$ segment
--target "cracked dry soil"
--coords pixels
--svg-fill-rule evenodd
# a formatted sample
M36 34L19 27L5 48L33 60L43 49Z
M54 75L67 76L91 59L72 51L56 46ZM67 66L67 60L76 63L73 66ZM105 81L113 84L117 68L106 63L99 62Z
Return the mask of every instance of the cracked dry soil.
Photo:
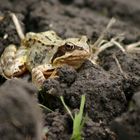
M70 139L72 132L72 121L61 102L59 96L63 95L65 102L73 113L79 109L82 94L86 94L86 100L84 112L88 116L84 125L82 135L85 140L121 140L125 139L130 140L138 140L140 137L140 131L139 127L140 123L140 53L126 54L122 53L118 48L111 48L106 50L99 55L99 59L98 66L93 64L87 60L77 72L73 68L66 65L63 67L58 69L59 78L50 79L46 80L41 91L38 94L38 101L53 111L51 112L43 110L45 118L44 125L48 127L48 132L47 134L48 140L66 140ZM140 2L137 0L131 1L130 3L125 0L79 0L29 0L22 1L16 0L0 0L0 16L6 17L2 20L0 20L0 55L7 45L13 43L19 45L20 41L12 21L9 15L9 11L15 12L20 20L23 29L25 33L30 31L37 32L49 30L51 29L55 31L64 38L69 37L76 37L80 35L87 35L92 43L96 40L102 31L106 26L111 17L116 17L117 21L109 31L106 36L109 39L121 33L125 33L123 43L127 44L138 41L140 38L140 16L139 18L140 10L139 6ZM126 76L123 75L120 71L113 56L116 56ZM4 83L5 79L1 77L0 82L2 84ZM9 34L7 38L3 38L5 34ZM54 89L53 90L50 95L50 89ZM134 104L132 108L130 102Z

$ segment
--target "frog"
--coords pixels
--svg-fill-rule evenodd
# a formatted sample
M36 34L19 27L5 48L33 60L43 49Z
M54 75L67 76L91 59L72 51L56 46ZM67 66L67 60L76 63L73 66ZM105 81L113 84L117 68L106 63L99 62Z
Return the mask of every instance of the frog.
M85 60L89 58L90 54L90 47L88 43L88 39L87 36L83 35L79 37L62 39L61 37L57 35L55 31L50 30L48 31L37 33L31 32L27 33L25 37L21 42L21 44L19 48L18 48L14 45L10 45L6 48L1 56L0 61L0 73L5 77L10 79L14 77L18 77L22 75L25 71L29 71L31 73L32 81L36 86L39 90L42 86L45 80L52 77L55 77L57 72L57 68L61 67L66 64L71 66L76 69L77 69L82 65Z

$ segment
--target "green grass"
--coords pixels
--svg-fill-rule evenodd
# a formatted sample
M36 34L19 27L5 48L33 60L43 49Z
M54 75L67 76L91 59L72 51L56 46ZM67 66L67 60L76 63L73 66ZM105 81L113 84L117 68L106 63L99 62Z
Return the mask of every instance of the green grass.
M76 113L74 117L73 117L71 112L69 108L67 106L64 101L63 96L60 97L61 100L64 106L70 115L73 121L73 130L71 138L71 140L81 140L82 139L81 134L84 122L86 122L83 120L85 120L83 116L83 112L85 103L85 95L82 95L81 99L80 110L77 114Z
M38 104L41 108L49 112L55 112L42 104Z

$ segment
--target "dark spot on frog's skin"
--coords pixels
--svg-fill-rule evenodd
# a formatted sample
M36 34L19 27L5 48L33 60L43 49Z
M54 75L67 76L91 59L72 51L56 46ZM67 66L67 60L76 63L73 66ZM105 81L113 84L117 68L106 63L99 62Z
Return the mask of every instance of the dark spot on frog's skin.
M49 40L52 41L48 36L44 36Z
M56 38L57 40L61 40L61 38L57 37Z
M40 44L43 46L45 46L45 44L43 43Z
M52 35L56 35L53 33L52 31Z
M33 44L34 44L34 40L30 38L30 39L27 40L24 45L28 48L29 47Z
M52 50L54 47L54 45L53 45L50 46Z
M81 38L79 38L78 40L80 43Z
M36 52L35 53L34 62L35 64L34 65L42 64L42 63L46 56L47 51L48 52L47 48L46 50L44 50L41 52L40 53Z
M87 39L86 43L89 44L90 44L90 39Z
M35 52L35 55L37 55L37 52Z
M30 37L28 41L31 41L32 39Z
M36 41L40 44L42 42L39 40Z
M47 52L51 51L54 47L54 45L46 45L46 49L43 50L46 52Z
M36 39L32 39L32 43L34 44L35 40Z

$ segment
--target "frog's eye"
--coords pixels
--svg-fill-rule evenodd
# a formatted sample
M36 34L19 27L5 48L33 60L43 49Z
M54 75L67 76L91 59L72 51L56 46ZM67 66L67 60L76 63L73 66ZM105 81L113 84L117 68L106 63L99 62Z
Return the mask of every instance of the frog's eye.
M73 44L65 44L65 48L67 51L71 51L75 49L75 45Z

